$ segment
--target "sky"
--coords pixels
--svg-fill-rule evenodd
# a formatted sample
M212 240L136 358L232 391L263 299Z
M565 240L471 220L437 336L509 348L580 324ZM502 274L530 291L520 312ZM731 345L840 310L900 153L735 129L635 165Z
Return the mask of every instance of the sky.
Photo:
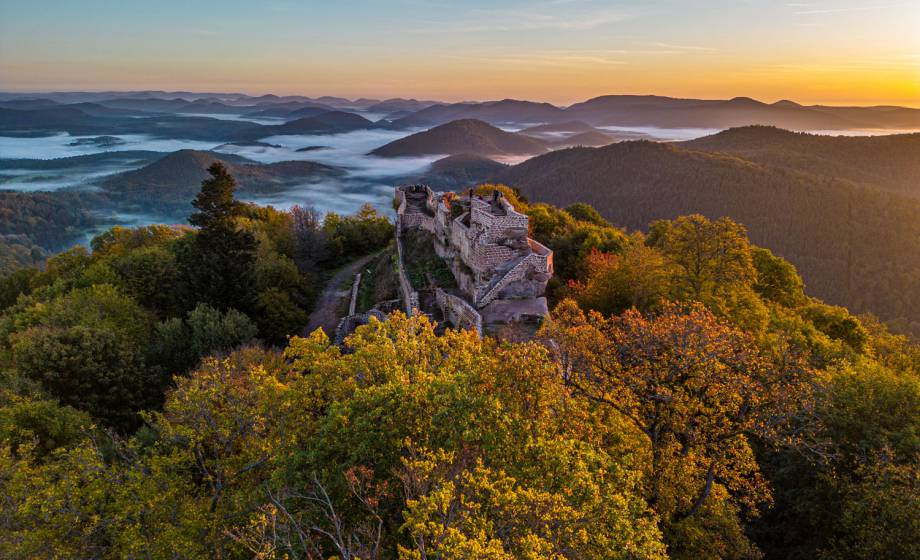
M793 2L758 0L468 0L154 0L0 0L0 91L138 90L145 89L345 96L351 98L417 97L448 101L523 98L565 104L604 94L626 93L721 99L744 95L769 102L788 98L802 103L920 105L920 0L806 0Z

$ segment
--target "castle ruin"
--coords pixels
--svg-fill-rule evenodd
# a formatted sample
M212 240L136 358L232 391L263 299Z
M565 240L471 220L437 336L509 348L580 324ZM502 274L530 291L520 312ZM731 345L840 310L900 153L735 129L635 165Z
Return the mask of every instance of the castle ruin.
M552 251L528 236L528 216L519 212L496 190L488 198L474 194L472 190L461 195L450 192L437 194L424 184L396 187L397 215L396 224L401 299L407 313L424 312L443 320L458 328L475 328L479 333L497 331L509 324L536 325L549 313L544 292L553 271ZM430 239L431 249L446 265L455 282L443 287L430 277L414 286L406 273L403 244L407 234Z

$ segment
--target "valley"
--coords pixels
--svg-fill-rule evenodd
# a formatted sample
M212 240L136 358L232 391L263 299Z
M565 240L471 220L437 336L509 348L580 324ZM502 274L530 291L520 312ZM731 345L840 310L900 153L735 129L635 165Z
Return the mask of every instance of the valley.
M919 330L920 298L914 279L920 259L919 134L893 134L920 124L918 109L833 108L737 99L719 102L646 96L604 96L566 107L516 100L452 104L403 99L375 100L141 92L133 94L63 93L44 98L0 93L0 189L37 199L31 207L41 214L48 200L60 199L71 219L46 223L42 234L19 231L9 224L0 233L23 262L86 240L109 226L183 222L208 166L219 160L239 179L239 199L284 209L303 203L323 212L351 213L365 203L390 216L392 185L421 182L442 190L460 190L484 183L505 183L520 189L529 200L563 205L586 201L617 226L642 230L652 221L697 212L713 219L727 215L745 224L753 240L789 259L805 277L808 292L858 311L870 311L906 331ZM782 124L800 132L772 127Z

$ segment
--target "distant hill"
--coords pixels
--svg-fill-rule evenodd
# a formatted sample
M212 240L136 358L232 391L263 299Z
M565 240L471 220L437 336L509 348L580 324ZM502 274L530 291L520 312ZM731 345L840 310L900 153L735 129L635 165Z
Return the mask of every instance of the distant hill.
M457 119L474 118L495 124L508 123L550 124L575 121L595 126L652 126L666 128L726 128L756 124L765 124L797 129L815 130L894 126L895 121L900 126L920 126L920 111L906 109L900 112L897 119L869 110L844 111L833 108L806 107L789 102L770 105L748 98L741 97L729 100L678 99L658 96L609 95L588 100L563 109L549 104L515 100L507 100L479 103L461 103L434 105L394 121L392 126L406 128L439 124Z
M97 103L86 102L62 105L58 107L76 109L88 115L98 117L126 117L149 116L147 112L132 109L108 107Z
M313 101L323 104L339 107L344 106L352 106L353 102L345 98L333 96L323 96L314 99Z
M511 123L529 123L533 124L551 122L565 118L565 114L562 109L551 104L519 100L506 99L481 103L459 103L443 105L434 105L418 111L408 116L393 122L393 126L405 128L445 123L453 120L466 119L475 119L494 124Z
M160 152L141 150L125 150L123 151L112 151L61 158L47 159L0 159L0 170L17 169L44 170L65 170L86 167L94 168L100 165L117 164L128 162L151 162L163 157L164 153Z
M732 154L763 164L870 184L889 190L920 197L920 134L911 134L865 137L827 136L792 132L770 127L755 126L728 130L718 134L683 143L686 148Z
M24 110L0 108L0 135L20 137L44 136L64 132L74 135L87 136L131 134L146 134L160 138L179 138L191 140L206 140L225 141L234 134L254 126L249 123L205 117L174 115L145 116L141 118L132 115L99 113L92 115L80 109L64 105L29 110Z
M183 113L216 114L238 114L242 111L240 107L232 106L216 101L200 100L196 100L178 108L177 107L176 112Z
M77 134L92 134L100 129L95 118L78 109L58 105L48 107L29 109L29 110L0 108L0 135L15 136L37 136L57 131L65 131Z
M255 111L245 113L250 117L286 118L289 119L313 116L334 110L332 107L313 103L295 102L288 102L275 104L266 108L262 107Z
M480 155L470 154L459 154L446 157L432 163L425 175L415 181L426 184L438 189L451 190L461 189L485 182L490 178L506 170L508 166Z
M59 104L53 100L42 98L23 98L21 99L13 99L0 101L0 107L4 108L25 110L29 109L44 108L51 107Z
M239 93L200 93L184 91L157 91L111 92L59 92L36 94L0 93L0 106L13 109L46 108L52 103L73 103L90 102L109 107L160 113L231 113L236 110L253 114L264 111L260 116L279 117L307 105L319 105L327 109L360 108L390 115L394 128L429 127L459 119L473 118L496 124L512 123L526 125L581 121L592 126L679 127L720 129L751 125L769 125L796 130L891 129L920 129L920 109L889 106L849 107L804 105L786 99L770 104L744 97L726 100L714 99L684 99L650 95L604 95L562 108L545 103L510 99L483 102L437 103L433 101L395 98L382 101L370 99L350 100L338 97L279 96L270 94L254 97Z
M191 100L182 98L166 99L152 98L121 98L103 99L96 102L100 105L113 108L128 109L152 112L178 112L180 109L189 105Z
M581 121L567 121L565 122L539 125L526 128L519 131L522 134L540 136L563 133L564 134L571 134L596 131L595 127Z
M368 128L374 125L371 121L357 114L340 111L326 111L311 117L305 117L277 125L253 125L232 135L230 140L255 140L277 135L313 135L343 133Z
M581 146L592 147L597 147L620 141L629 140L647 139L650 135L639 132L613 132L599 129L581 121L568 121L566 122L540 125L523 129L518 133L529 135L544 141L550 146L556 148Z
M371 112L386 113L392 113L400 111L418 111L439 103L436 101L429 101L413 99L391 98L368 106L366 110Z
M334 122L336 119L335 114L350 115L353 117L358 117L366 121L367 119L354 114L337 111L328 108L324 106L317 105L315 106L306 106L298 108L286 114L284 118L294 119L326 115L331 113L333 116L330 118L320 120L324 122ZM364 124L363 122L356 119L352 119L352 122Z
M564 206L577 202L588 202L615 224L643 230L653 220L697 213L713 218L728 216L746 225L752 241L774 251L794 263L806 281L809 293L859 312L870 311L901 328L920 332L920 200L844 181L767 166L733 156L695 151L668 144L641 141L620 143L600 148L575 148L557 151L528 160L493 178L519 188L528 199Z
M103 126L98 119L94 119L95 130L92 134L148 134L154 137L165 138L176 138L224 142L239 132L251 127L252 123L230 120L225 120L208 117L199 117L176 115L158 117L122 119L112 126Z
M577 146L594 147L604 146L620 140L613 136L597 130L593 130L576 134L553 141L551 144L556 147L573 147Z
M860 108L804 106L788 101L770 104L743 97L726 100L677 99L659 96L607 95L570 106L564 111L568 118L581 120L596 126L653 126L667 128L728 128L760 124L798 130L837 130L863 128L903 128L920 127L920 109L861 107Z
M178 150L139 169L118 174L103 179L100 184L107 192L135 201L144 200L169 203L189 203L200 189L201 181L208 177L207 167L218 161L223 162L238 181L241 193L270 192L292 182L342 173L336 168L308 161L288 161L265 165L252 162L242 157L228 154L190 150Z
M389 157L412 156L439 154L453 155L457 154L498 155L514 155L542 153L546 151L545 145L539 140L519 134L506 132L485 122L473 119L461 119L394 141L372 151L371 155Z

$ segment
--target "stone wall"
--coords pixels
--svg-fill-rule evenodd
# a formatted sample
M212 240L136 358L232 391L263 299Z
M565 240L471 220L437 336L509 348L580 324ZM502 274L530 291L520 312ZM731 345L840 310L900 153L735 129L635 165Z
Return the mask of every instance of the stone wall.
M482 337L482 319L478 311L463 299L448 293L437 287L435 294L437 303L446 321L458 329L473 329Z
M467 262L470 267L481 272L489 274L505 265L509 265L522 257L522 253L504 245L486 244L477 244L473 246L471 253L471 260Z
M361 279L362 277L361 273L357 273L351 289L350 298L349 309L348 314L351 315L355 314L356 312L357 299L360 286Z
M424 229L430 232L434 232L434 217L423 213L406 213L400 215L404 229Z
M487 206L475 205L472 210L471 222L480 226L484 231L488 233L490 242L495 242L510 234L519 233L526 237L528 226L528 216L513 211L504 216L500 216L490 213Z
M418 294L414 289L405 271L402 242L401 243L402 223L403 215L398 215L396 223L397 267L401 299L403 303L404 312L409 316L414 315L419 306L419 299Z
M345 338L352 333L359 326L370 323L370 318L373 317L382 322L386 320L386 315L379 310L373 309L364 313L351 314L342 318L337 325L333 342L336 345L341 347L344 343Z

